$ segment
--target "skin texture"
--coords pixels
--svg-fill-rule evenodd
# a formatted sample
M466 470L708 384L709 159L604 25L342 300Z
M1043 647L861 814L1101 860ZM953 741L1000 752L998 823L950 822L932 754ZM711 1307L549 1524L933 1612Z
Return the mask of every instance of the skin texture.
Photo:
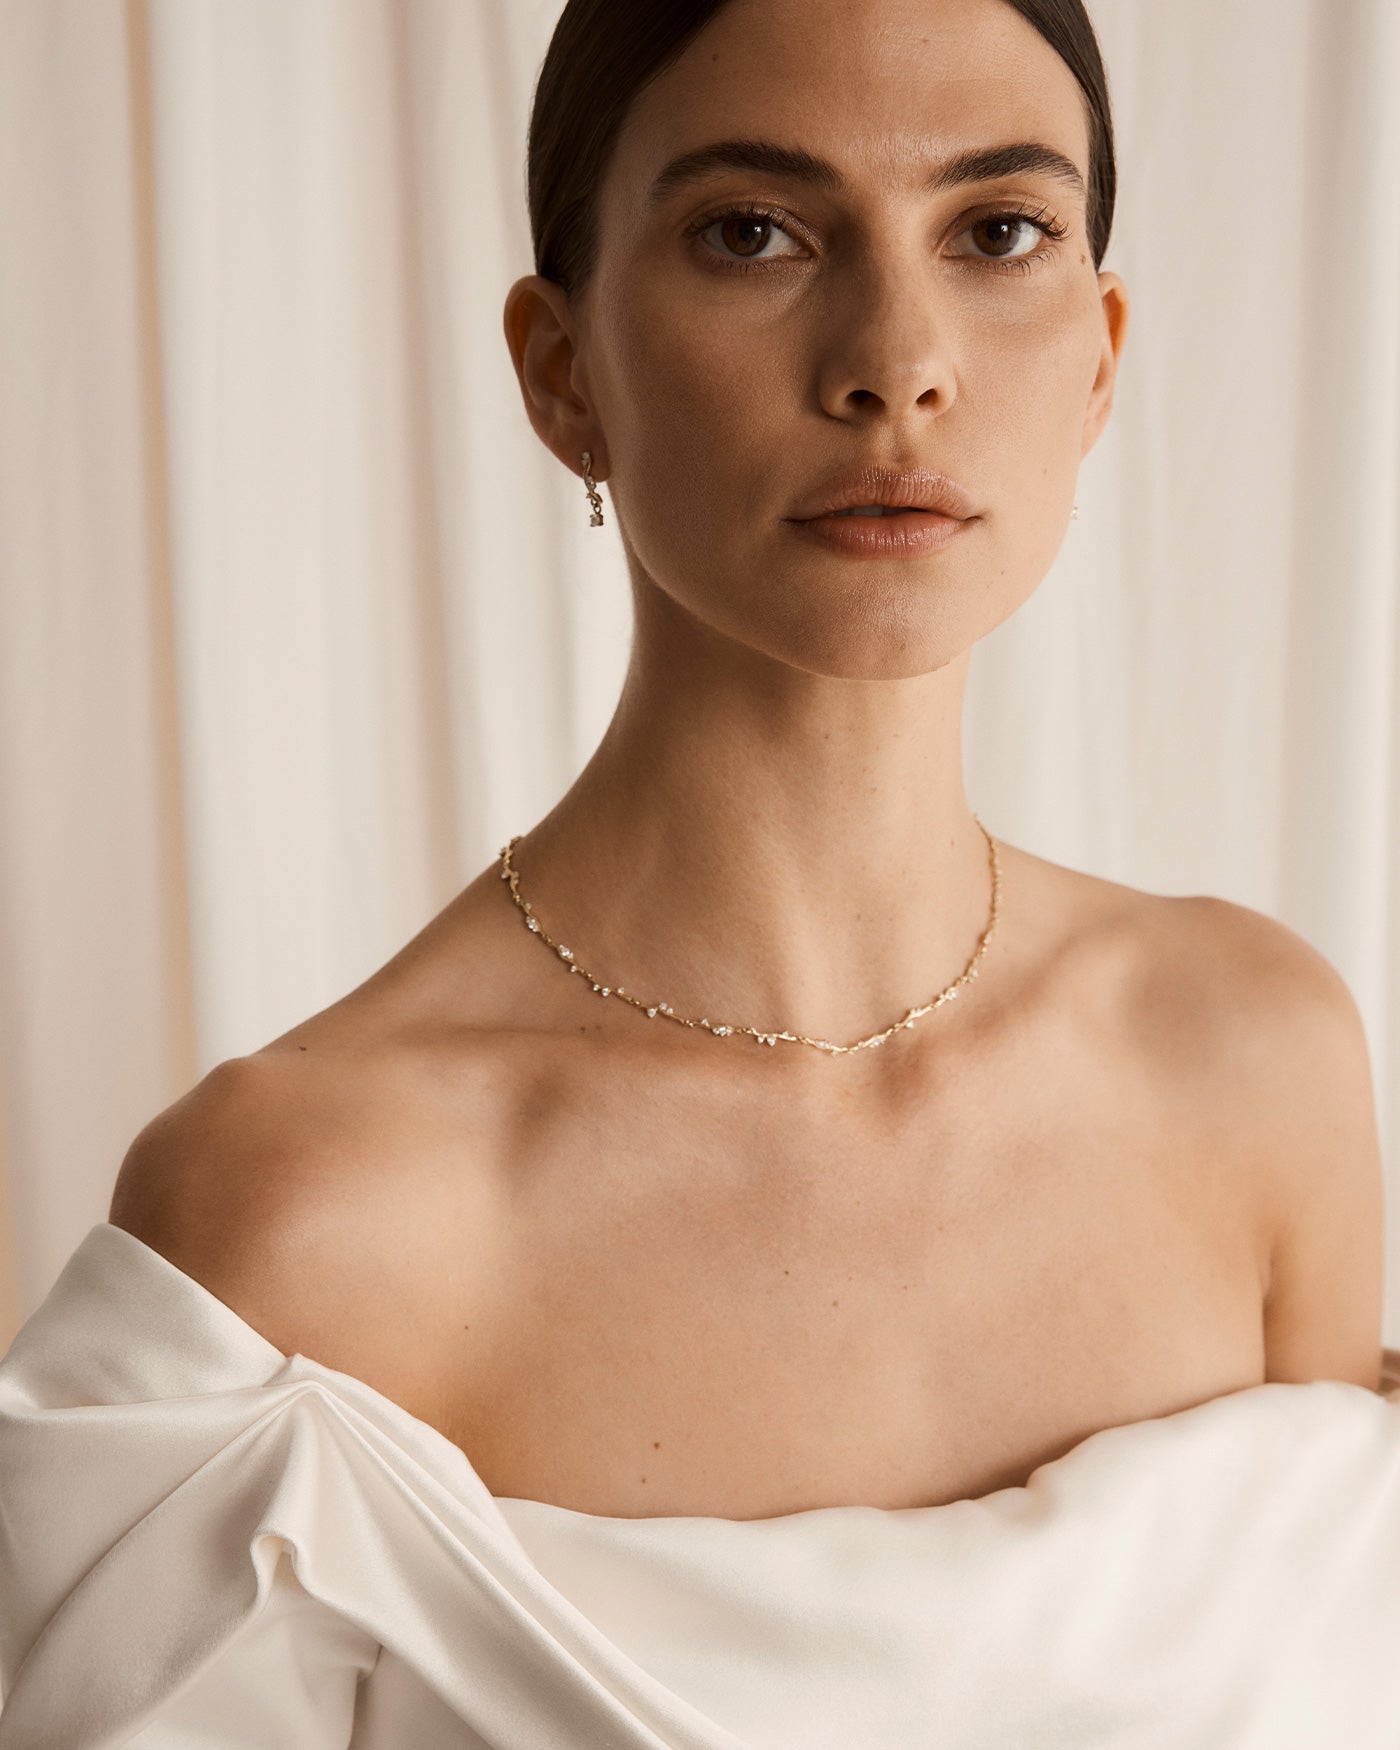
M1107 422L1128 304L1120 277L1093 270L1082 202L1042 173L929 197L918 190L932 165L963 147L1028 139L1053 144L1088 174L1088 118L1074 77L1039 35L999 0L736 1L635 102L601 191L599 266L577 308L537 275L511 287L504 323L530 418L543 441L572 470L590 449L623 538L637 612L633 658L619 712L581 784L518 848L517 865L610 963L628 943L662 981L693 982L712 1007L840 1041L885 1025L960 970L987 906L986 852L963 790L960 719L971 648L1029 597L1051 564L1069 520L1079 465ZM970 492L980 520L947 551L913 560L853 561L800 540L784 521L831 471L866 461L939 467ZM719 138L758 135L804 147L838 164L849 190L839 197L775 177L722 173L648 212L642 197L657 168L677 152ZM719 231L687 240L687 224L730 198L766 200L793 217L747 274L725 270ZM1031 270L999 264L975 221L1009 208L1049 209L1070 234L1054 245L1026 225L1012 238ZM690 951L723 931L724 966Z
M831 1504L917 1507L1012 1487L1098 1429L1171 1412L1268 1379L1378 1381L1382 1274L1380 1157L1365 1037L1352 995L1324 957L1279 922L1220 898L1154 895L1052 864L1002 840L1002 918L974 985L880 1049L839 1057L686 1031L595 995L527 932L492 863L363 985L257 1051L220 1065L142 1131L121 1166L110 1216L207 1286L271 1341L362 1379L460 1445L492 1491L603 1514L762 1517ZM887 1025L962 971L988 918L988 857L964 793L959 725L970 651L1037 587L1064 536L1080 463L1108 419L1128 302L1118 276L1093 270L1080 204L1038 175L931 196L918 187L931 165L962 148L1038 139L1089 169L1079 87L1048 45L1002 0L735 0L636 102L603 183L598 272L575 304L534 275L511 287L504 323L528 418L566 467L590 449L625 548L637 614L632 660L614 721L576 783L515 848L522 890L547 928L601 974L687 1013L850 1041ZM802 543L782 521L835 468L868 460L942 468L971 493L979 521L944 552L915 559L850 560ZM768 137L835 162L844 194L730 170L647 214L642 191L674 153L732 135ZM753 272L725 272L686 226L744 199L785 211ZM1022 275L971 258L997 241L976 222L1012 208L1048 210L1068 234L1051 249L1028 227L1011 241L1041 257Z

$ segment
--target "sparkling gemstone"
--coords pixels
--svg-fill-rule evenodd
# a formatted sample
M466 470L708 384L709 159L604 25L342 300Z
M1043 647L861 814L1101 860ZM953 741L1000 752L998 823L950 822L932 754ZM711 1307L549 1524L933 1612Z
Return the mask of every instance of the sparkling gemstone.
M722 1025L717 1025L712 1030L715 1036L725 1036L733 1030L728 1026Z
M648 1017L655 1017L658 1011L656 1007L648 1007L646 1011Z
M611 995L609 987L601 987L601 990L601 995L606 996ZM594 988L596 989L600 988L596 986Z
M565 946L559 946L557 950L560 957L566 960L573 960L573 952Z
M538 933L540 926L537 920L532 916L526 916L527 927L532 931Z

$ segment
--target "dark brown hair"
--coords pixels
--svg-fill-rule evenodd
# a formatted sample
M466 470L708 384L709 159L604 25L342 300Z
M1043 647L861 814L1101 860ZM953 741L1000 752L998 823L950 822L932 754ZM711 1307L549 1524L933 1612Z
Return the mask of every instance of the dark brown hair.
M554 30L533 94L527 152L527 191L536 273L561 285L571 298L582 292L596 262L597 194L626 111L641 89L676 61L705 25L724 8L725 0L568 0ZM1116 191L1116 162L1107 79L1095 33L1082 0L1002 0L1023 16L1062 58L1079 83L1088 111L1090 156L1087 219L1095 268L1101 268L1111 229Z

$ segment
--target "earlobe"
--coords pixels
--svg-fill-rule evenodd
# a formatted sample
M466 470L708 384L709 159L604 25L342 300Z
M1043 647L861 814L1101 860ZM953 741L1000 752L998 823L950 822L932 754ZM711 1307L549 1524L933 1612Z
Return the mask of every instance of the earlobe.
M508 290L503 313L503 328L529 421L538 436L557 458L576 468L578 454L592 436L593 412L575 388L577 353L573 326L563 288L537 274L518 279ZM595 455L600 448L593 438Z
M1129 303L1126 287L1117 273L1105 272L1098 274L1103 322L1103 337L1098 366L1087 409L1084 433L1083 454L1087 454L1099 437L1111 413L1117 374L1126 334Z

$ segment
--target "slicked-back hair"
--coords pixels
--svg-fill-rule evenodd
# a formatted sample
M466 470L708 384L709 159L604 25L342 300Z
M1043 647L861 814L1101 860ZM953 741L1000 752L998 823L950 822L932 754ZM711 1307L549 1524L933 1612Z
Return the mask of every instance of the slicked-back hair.
M527 195L536 273L560 285L571 299L581 295L596 264L599 190L622 123L638 92L677 60L726 0L569 0L559 18L538 76L532 101L527 150ZM1116 159L1107 79L1096 36L1082 0L1001 0L1025 18L1063 59L1081 87L1088 115L1090 162L1086 216L1094 264L1100 269L1110 236L1116 193Z

